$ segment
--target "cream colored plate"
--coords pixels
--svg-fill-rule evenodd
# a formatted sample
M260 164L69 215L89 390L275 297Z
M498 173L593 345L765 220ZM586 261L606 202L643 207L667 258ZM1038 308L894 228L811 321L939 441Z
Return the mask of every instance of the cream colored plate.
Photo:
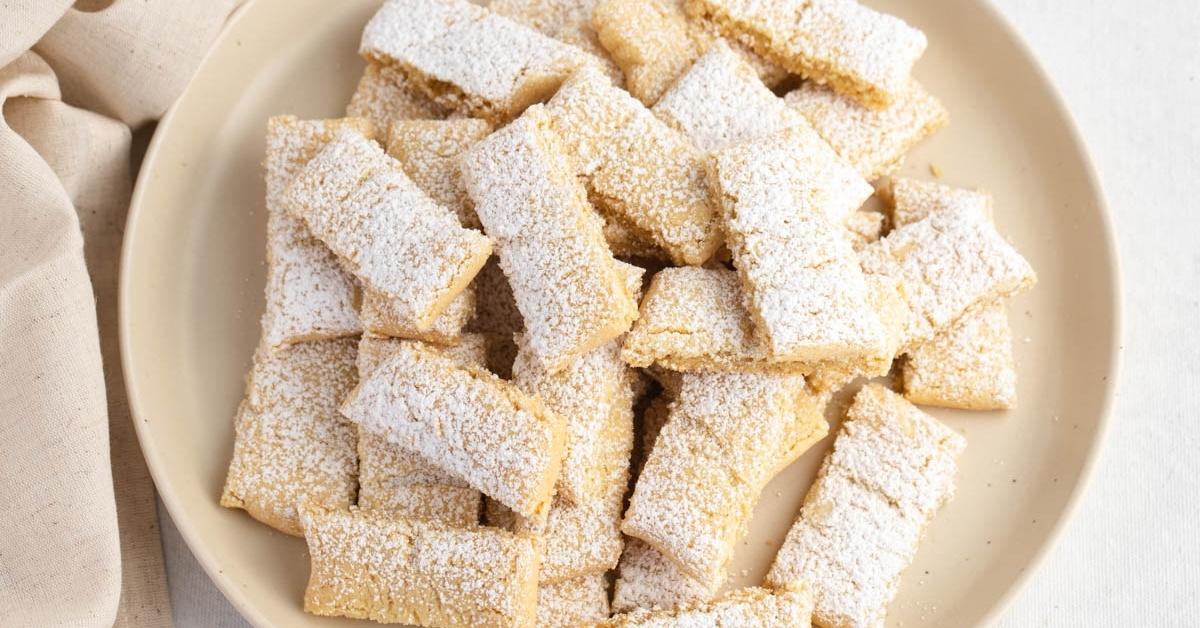
M175 108L162 122L144 163L126 229L121 288L121 328L125 374L141 443L162 498L199 561L242 613L258 626L336 625L300 612L308 569L305 545L217 504L232 446L232 418L258 336L264 281L263 145L265 120L273 114L338 117L363 67L355 52L361 30L377 1L258 0L235 17ZM968 626L995 615L1032 569L1070 513L1101 441L1116 373L1119 307L1118 271L1108 218L1087 155L1051 85L1009 26L982 0L871 1L926 31L931 44L916 74L950 108L952 125L911 154L904 173L928 178L931 163L940 167L949 183L987 188L996 195L996 221L1040 273L1040 285L1011 304L1020 377L1020 409L1007 413L934 412L968 437L956 499L935 519L889 613L889 624ZM831 438L827 439L768 486L733 568L736 583L753 583L764 573Z

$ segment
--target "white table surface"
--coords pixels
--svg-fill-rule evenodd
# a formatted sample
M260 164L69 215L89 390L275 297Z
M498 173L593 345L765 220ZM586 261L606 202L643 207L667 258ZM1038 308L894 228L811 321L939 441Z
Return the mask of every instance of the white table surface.
M998 624L1002 626L1196 626L1200 616L1200 384L1188 374L1200 364L1200 208L1196 202L1200 165L1200 1L995 0L1038 54L1074 113L1099 170L1115 220L1123 268L1125 303L1125 351L1115 416L1103 456L1084 500L1059 542ZM179 627L246 625L196 563L164 511L162 525L174 616Z

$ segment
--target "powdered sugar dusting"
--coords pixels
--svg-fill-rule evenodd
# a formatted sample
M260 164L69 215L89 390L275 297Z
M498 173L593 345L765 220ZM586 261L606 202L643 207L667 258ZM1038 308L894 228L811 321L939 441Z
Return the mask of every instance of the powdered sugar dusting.
M460 339L463 328L475 314L476 293L472 285L455 296L427 330L419 330L415 321L409 318L409 309L400 301L389 297L373 290L367 290L363 292L360 316L364 331L387 336L414 339L442 345L454 344Z
M609 616L610 610L608 595L608 584L604 574L593 574L551 585L540 585L538 590L537 625L546 628L570 628L604 620Z
M823 625L874 627L883 623L886 607L896 592L900 575L916 551L922 531L942 504L952 496L957 457L967 443L963 438L880 385L869 385L857 394L840 433L805 500L801 515L786 539L766 579L769 586L807 580L813 588L815 603L814 622Z
M982 191L956 188L940 183L899 177L892 179L890 189L893 227L899 228L922 220L935 213L954 210L973 211L991 221L993 214L993 200L990 194Z
M311 230L338 255L345 267L372 289L389 295L395 308L407 307L407 317L418 330L427 330L455 296L465 288L491 253L491 241L478 231L463 229L455 215L426 196L374 142L354 131L342 131L296 176L283 201L293 215L303 218Z
M538 400L529 398L513 386L477 368L464 367L448 357L405 343L367 377L342 405L341 412L364 429L383 435L391 442L418 455L452 475L457 476L526 517L542 517L547 511L562 461L566 435L562 418L546 410Z
M461 181L458 168L458 159L460 155L492 131L491 125L482 120L468 119L449 120L401 120L391 126L387 147L388 154L397 160L411 180L437 203L454 211L463 226L474 229L481 227L472 202Z
M537 547L531 538L492 528L477 527L463 528L413 519L396 518L365 511L310 507L303 510L303 523L311 561L311 573L305 595L305 611L320 615L370 619L381 622L421 625L490 626L534 625L537 599Z
M652 109L660 119L686 135L696 147L705 152L722 148L741 141L769 135L786 127L805 124L803 117L770 91L759 79L752 67L722 40L717 40L679 79Z
M311 234L303 221L287 213L281 202L284 193L297 173L341 128L355 128L366 135L373 133L372 124L362 119L302 121L292 116L277 116L268 121L266 157L267 259L266 303L261 323L263 344L271 348L296 342L336 338L358 333L361 329L354 307L355 281L338 263L333 253Z
M495 122L501 122L517 115L527 106L550 95L567 76L585 64L596 64L595 58L576 47L559 42L465 0L388 0L364 28L360 51L367 58L398 67L439 104Z
M636 538L628 538L619 565L618 576L615 583L612 603L613 611L621 613L641 608L650 609L672 609L680 605L714 599L720 585L707 585L687 576L672 562L651 546Z
M340 400L355 383L355 339L342 339L302 343L274 350L259 348L247 380L246 396L236 415L234 451L221 500L222 506L244 509L255 518L288 534L301 535L296 504L307 502L346 507L354 502L356 489L355 427L337 413Z
M385 134L394 122L411 119L439 119L449 113L444 107L432 101L397 68L369 61L346 109L346 116L361 117L370 120L381 134Z
M609 57L607 51L602 47L591 22L593 11L600 0L491 0L487 5L491 11L525 25L551 38L576 46L593 55L601 61L606 72L617 85L623 82L622 72Z
M796 421L811 419L796 416L796 400L805 385L803 376L735 373L685 375L679 397L641 472L621 528L624 533L646 541L674 561L685 574L712 588L725 579L725 566L732 557L734 543L745 534L751 511L761 489L777 470L780 459L793 448L788 438Z
M898 169L910 147L948 124L948 114L942 104L912 79L906 88L899 92L891 104L882 109L870 108L827 87L813 82L806 83L785 96L787 104L803 115L819 134L844 159L855 167L864 178L871 179Z
M852 247L836 223L858 207L872 192L872 188L837 158L809 127L792 127L764 139L746 142L713 154L711 179L719 189L727 241L744 284L747 305L776 359L794 361L851 358L875 351L882 342L879 318L870 306L868 291Z
M476 204L476 211L488 234L496 240L500 262L523 318L530 350L551 373L565 367L572 359L624 333L636 317L636 305L602 236L600 220L588 204L585 190L572 171L544 108L537 104L521 117L474 146L463 158L460 165L467 188Z

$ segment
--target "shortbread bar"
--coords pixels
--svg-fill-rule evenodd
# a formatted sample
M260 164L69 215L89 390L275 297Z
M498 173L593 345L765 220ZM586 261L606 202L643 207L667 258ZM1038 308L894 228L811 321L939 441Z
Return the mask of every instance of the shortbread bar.
M396 161L388 157L377 144L355 131L342 131L302 170L286 193L284 202L292 214L305 220L309 227L367 287L394 299L393 307L404 308L418 331L428 330L456 295L464 289L489 257L493 243L482 233L464 228L450 210L435 203L403 173Z
M477 626L518 627L534 625L538 594L537 575L539 551L533 538L493 528L477 527L464 528L414 519L395 518L370 512L316 506L303 509L302 520L312 566L304 599L305 611L319 615L369 619L380 622L432 626Z
M350 338L301 343L277 349L259 348L247 379L246 395L236 417L234 450L220 502L222 506L242 509L258 520L290 535L302 535L296 504L307 502L345 508L354 502L358 467L355 451L355 427L338 414L339 401L355 384L355 340Z
M386 134L393 123L400 120L419 119L442 119L449 111L426 96L400 69L369 61L346 110L346 116L366 118L371 121L381 135Z
M820 412L800 411L797 400L805 394L803 376L743 373L685 374L680 394L642 469L621 528L625 534L642 539L674 561L685 574L712 588L722 581L736 541L745 534L751 511L764 485L781 466L780 462L818 440L828 429Z
M995 303L1034 285L1037 276L1030 265L996 230L978 210L956 209L936 213L923 220L894 230L886 237L859 252L864 272L890 276L901 283L910 311L904 335L903 351L910 351L931 340L941 331L956 322L970 309Z
M486 518L489 524L536 535L541 543L543 555L539 577L542 584L551 584L573 579L590 574L603 573L616 566L623 549L623 539L620 529L622 510L628 482L629 454L627 449L624 464L611 470L599 496L573 504L560 497L556 497L545 521L516 516L509 510L491 500L486 504Z
M788 127L807 124L803 116L770 91L760 80L752 67L723 40L717 40L674 84L651 109L662 120L687 136L699 150L709 152L746 140L766 136Z
M761 140L750 141L716 152L711 159L711 180L719 191L727 243L743 280L748 308L754 318L759 335L768 343L771 356L778 361L810 361L853 358L875 352L883 341L880 320L870 305L868 289L853 248L835 220L841 221L872 193L874 189L845 164L808 127L793 127Z
M844 159L856 168L864 178L871 180L894 171L901 165L907 152L919 142L944 127L948 122L948 113L941 103L913 79L888 107L880 109L870 108L825 86L810 82L787 94L786 103L802 114L820 135Z
M620 342L613 340L581 356L557 373L550 373L540 364L523 341L518 344L518 353L513 366L513 384L528 394L539 397L548 408L563 417L566 423L568 448L558 483L558 497L576 505L601 497L611 480L613 468L628 467L633 438L633 395L631 374L620 356Z
M500 124L519 115L526 107L551 95L568 75L584 65L599 65L595 58L576 47L555 40L466 0L388 0L365 27L359 52L369 60L397 67L437 103L454 110Z
M788 534L765 581L771 587L806 579L812 586L815 604L813 620L816 625L832 627L870 627L883 625L887 606L897 591L900 574L912 559L924 528L944 502L953 495L957 457L966 445L965 439L884 387L872 383L857 393L833 447L806 498L799 518Z
M542 518L547 513L564 454L566 435L563 419L506 382L478 368L462 366L453 359L406 342L364 380L342 405L341 412L365 430L381 434L393 443L412 452L527 517Z
M688 0L687 9L692 16L713 22L722 33L732 37L742 37L760 54L792 72L819 83L824 84L871 107L883 108L895 101L908 86L913 65L928 45L925 35L896 17L874 11L853 0L787 0L765 3L752 0Z
M655 608L672 609L682 605L708 601L715 598L719 589L719 584L706 584L692 578L683 573L678 566L656 549L636 538L628 538L618 566L618 575L614 584L612 610L619 613L626 613L641 608L650 609Z
M608 584L604 574L594 574L550 585L540 585L538 589L537 618L537 626L545 628L574 628L605 620L610 615L610 605L608 597Z
M492 132L491 125L482 120L464 118L451 120L401 120L391 125L387 147L388 154L397 160L412 181L437 203L454 211L464 227L477 229L481 227L472 202L462 183L458 168L458 156Z
M602 64L607 74L618 84L623 83L623 75L601 44L592 23L592 14L599 0L491 0L486 6L493 12L534 29L547 36L562 42L576 46L596 57Z
M591 68L584 68L567 81L545 107L578 173L588 181L590 197L606 212L620 218L640 233L646 234L677 263L699 265L711 257L720 244L719 226L706 184L702 155L684 135L669 127L624 90L611 85L603 74Z
M370 510L381 510L395 516L439 521L459 526L472 526L478 523L481 505L481 494L462 479L446 472L415 454L392 443L383 435L360 428L357 448L359 459L359 484L358 507ZM399 347L412 341L372 336L363 336L359 344L357 366L360 380L365 379ZM464 335L460 344L438 350L463 364L480 366L487 360L483 337L476 335Z
M451 345L457 343L464 327L475 314L476 293L473 286L469 285L456 295L427 330L419 330L409 310L400 299L395 299L374 290L364 290L359 315L362 327L367 332L390 337L407 338L442 345Z
M954 324L938 333L933 339L909 352L901 371L905 397L914 403L979 410L1008 409L1016 403L1016 376L1012 346L1012 334L1004 305L997 303L967 313ZM990 217L992 201L991 196L983 192L959 189L936 183L901 178L892 181L893 222L900 226L955 207L972 208Z
M661 628L685 626L710 626L716 628L759 628L798 627L812 625L813 595L808 585L801 580L772 590L756 587L740 589L729 592L716 601L691 604L671 610L638 609L622 615L617 615L597 625L601 627L630 628L636 627Z
M275 116L268 121L266 146L267 272L265 308L261 322L263 344L270 348L298 342L336 338L357 334L361 328L355 308L355 280L339 264L334 254L313 236L303 221L287 212L282 202L284 194L296 174L342 129L353 128L366 135L374 134L374 127L368 120L360 118L337 120L300 120L293 116Z
M636 304L603 237L601 221L588 203L586 190L570 168L564 148L551 128L549 116L541 105L535 105L518 119L481 141L465 154L460 164L465 184L476 205L476 211L487 232L496 239L501 264L525 324L525 335L531 351L549 372L557 372L579 356L626 332L637 315Z

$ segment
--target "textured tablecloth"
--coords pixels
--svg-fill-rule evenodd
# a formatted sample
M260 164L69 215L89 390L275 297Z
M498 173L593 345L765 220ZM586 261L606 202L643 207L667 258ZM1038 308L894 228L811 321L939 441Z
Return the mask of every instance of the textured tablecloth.
M1125 302L1125 353L1115 417L1103 456L1085 498L1061 540L1001 620L1001 626L1195 626L1200 616L1200 383L1191 374L1200 362L1200 209L1195 199L1200 163L1200 1L1182 0L1096 2L1092 0L997 0L997 4L1029 42L1060 89L1076 118L1099 170L1115 220L1123 266ZM164 516L164 538L172 599L178 626L241 626L246 625L206 578Z

